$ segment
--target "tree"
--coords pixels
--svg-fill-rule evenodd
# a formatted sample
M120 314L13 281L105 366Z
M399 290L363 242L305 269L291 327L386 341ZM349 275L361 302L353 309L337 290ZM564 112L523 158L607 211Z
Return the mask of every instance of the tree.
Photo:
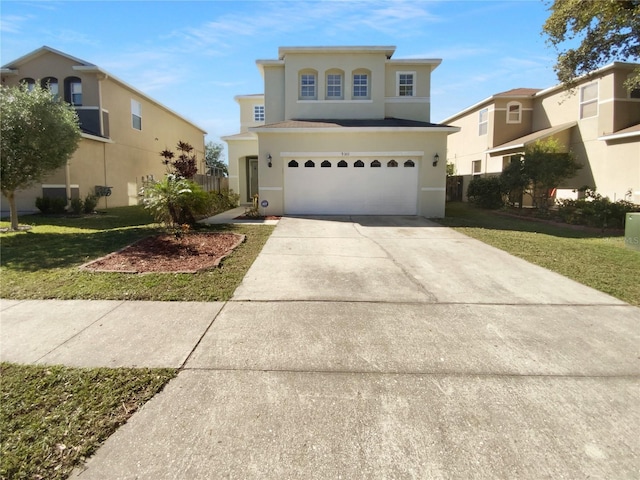
M570 88L575 87L577 77L590 73L602 66L616 60L622 61L627 60L636 61L640 56L640 0L606 0L596 1L574 0L554 0L549 9L551 13L543 27L543 31L548 37L548 42L558 50L558 59L554 68L560 81ZM636 68L632 76L626 83L626 87L630 90L640 87L640 68ZM563 47L564 43L579 40L580 44L575 48Z
M45 175L65 165L77 148L81 137L77 114L70 106L56 99L48 90L37 87L29 91L26 85L17 87L0 86L0 109L2 113L0 144L0 190L10 203L11 229L18 230L18 218L15 200L15 190L27 188L41 181Z
M189 179L193 178L197 172L197 161L195 153L191 153L194 149L189 143L185 142L179 141L176 148L180 153L174 161L175 153L167 149L160 152L160 156L164 158L163 163L164 164L177 175L182 178Z
M209 174L216 176L228 176L228 166L223 160L222 153L224 146L220 143L215 143L210 141L205 144L205 161Z

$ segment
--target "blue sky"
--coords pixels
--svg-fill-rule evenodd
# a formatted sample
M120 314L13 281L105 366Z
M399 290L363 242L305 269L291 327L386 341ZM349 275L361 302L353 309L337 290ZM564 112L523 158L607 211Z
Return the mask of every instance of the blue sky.
M495 93L519 87L545 88L558 83L553 70L555 51L545 43L540 29L548 15L548 3L541 0L473 1L370 0L299 1L28 1L3 0L0 7L1 63L5 64L42 46L46 45L99 66L191 120L209 132L206 140L219 141L220 136L236 133L239 128L239 110L233 95L263 92L262 79L255 63L255 59L276 59L279 46L358 45L393 45L397 47L394 58L439 58L443 60L432 76L432 120L437 122Z

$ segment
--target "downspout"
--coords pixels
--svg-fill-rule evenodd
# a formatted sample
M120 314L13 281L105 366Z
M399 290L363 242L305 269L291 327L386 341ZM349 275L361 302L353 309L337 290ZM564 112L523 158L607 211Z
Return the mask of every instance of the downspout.
M71 180L70 167L70 163L68 160L65 165L65 188L66 192L67 202L70 206L71 198Z

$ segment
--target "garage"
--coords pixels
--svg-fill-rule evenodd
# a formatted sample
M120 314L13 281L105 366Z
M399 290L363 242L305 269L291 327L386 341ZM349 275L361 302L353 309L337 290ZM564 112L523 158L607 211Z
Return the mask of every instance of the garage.
M417 215L418 191L419 159L415 157L381 157L377 156L339 157L310 156L295 158L283 158L284 178L284 214L320 214L397 215Z

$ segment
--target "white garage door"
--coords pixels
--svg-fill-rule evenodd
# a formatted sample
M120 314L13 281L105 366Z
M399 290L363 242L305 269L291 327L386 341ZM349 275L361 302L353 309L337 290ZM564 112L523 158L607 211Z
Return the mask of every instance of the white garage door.
M349 158L298 158L284 159L284 209L286 214L350 214L373 215L417 215L418 173L418 162L416 158Z

